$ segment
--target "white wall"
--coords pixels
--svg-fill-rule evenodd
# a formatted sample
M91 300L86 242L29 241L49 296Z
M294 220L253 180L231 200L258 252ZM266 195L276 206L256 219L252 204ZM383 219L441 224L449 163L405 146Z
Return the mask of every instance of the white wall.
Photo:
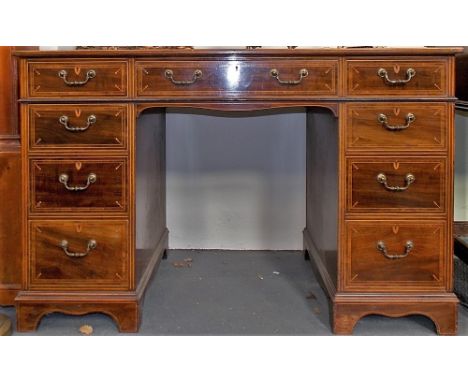
M468 112L464 111L456 111L455 124L456 128L455 133L455 197L454 220L457 221L468 221L468 139Z
M263 249L302 249L302 230L305 225L305 115L303 109L292 112L272 112L241 114L208 112L176 110L169 109L167 115L167 214L171 248Z

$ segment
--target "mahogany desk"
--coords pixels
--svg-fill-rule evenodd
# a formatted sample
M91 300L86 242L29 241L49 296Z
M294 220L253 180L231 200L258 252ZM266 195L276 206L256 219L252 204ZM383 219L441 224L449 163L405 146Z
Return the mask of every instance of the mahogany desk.
M43 315L52 312L75 314L102 312L113 317L123 332L138 331L143 293L167 246L168 236L165 217L165 107L186 107L222 111L245 111L304 107L307 113L307 222L304 231L304 249L316 268L330 299L333 332L343 334L351 333L356 322L368 313L395 317L418 313L432 319L439 334L455 334L457 329L457 300L452 291L454 56L460 48L377 49L253 50L157 50L18 52L23 195L23 286L16 298L18 331L34 330ZM137 127L139 115L149 109L157 110L152 128ZM137 217L135 199L144 197L148 213ZM142 243L136 244L136 231L144 230ZM142 182L139 172L152 173L151 179Z

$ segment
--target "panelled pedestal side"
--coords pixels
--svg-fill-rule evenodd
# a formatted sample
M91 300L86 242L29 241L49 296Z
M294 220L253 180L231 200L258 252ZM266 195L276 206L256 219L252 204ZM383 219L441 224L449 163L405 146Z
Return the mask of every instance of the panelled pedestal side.
M18 330L33 330L43 315L55 311L71 314L105 312L114 318L122 331L138 331L142 298L145 289L167 246L165 211L165 107L190 107L230 111L294 107L307 107L307 223L304 232L304 247L313 262L330 297L333 332L351 333L357 320L370 313L395 317L419 313L433 319L440 334L456 333L457 301L452 292L451 225L452 220L454 55L458 48L381 49L249 50L134 50L19 53L22 140L24 283L17 299Z
M13 305L15 297L21 288L21 257L22 253L21 242L21 220L17 218L21 213L21 167L20 146L17 123L16 104L14 86L16 75L12 53L15 47L7 46L0 46L0 305Z

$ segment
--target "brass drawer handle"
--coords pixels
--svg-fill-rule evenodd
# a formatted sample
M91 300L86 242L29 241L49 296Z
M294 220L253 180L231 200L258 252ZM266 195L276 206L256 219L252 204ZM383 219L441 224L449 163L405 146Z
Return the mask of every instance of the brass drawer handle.
M389 254L385 244L383 241L378 241L377 244L377 248L382 254L382 255L391 260L400 259L407 257L412 250L413 250L414 246L413 242L410 240L408 240L405 245L405 252L402 254Z
M178 85L189 85L193 84L199 79L202 77L203 73L200 69L196 69L194 72L191 80L176 80L173 78L174 74L172 70L170 69L166 69L164 73L165 77L170 80L173 84Z
M277 69L274 68L270 70L270 75L275 78L280 84L291 85L296 85L301 83L302 79L308 76L308 70L304 68L299 70L299 79L297 80L281 80Z
M386 189L390 191L399 192L401 192L407 190L411 184L415 182L415 177L413 174L409 173L405 176L405 186L389 186L387 182L387 176L383 173L379 173L377 176L377 181L382 184L383 184Z
M64 173L59 175L59 182L63 184L67 190L72 191L82 191L87 190L89 186L97 181L97 175L93 173L88 174L87 182L85 186L69 186L68 184L69 176Z
M87 119L87 123L86 126L81 127L73 126L68 125L69 119L69 117L65 115L61 115L59 119L59 123L63 125L67 131L76 132L82 132L87 130L91 125L96 123L97 119L95 115L89 115Z
M385 82L390 85L403 85L408 83L414 78L416 74L416 70L412 68L408 68L406 72L406 79L400 79L392 80L389 78L387 70L383 68L380 68L377 73L379 77L384 78Z
M87 244L87 248L86 252L81 252L83 253L77 252L70 252L68 248L69 244L67 240L62 240L59 245L67 256L69 257L76 258L81 258L86 256L93 250L97 248L97 243L95 240L91 239L92 240L89 240Z
M405 118L407 124L403 125L389 125L388 122L388 117L384 114L379 114L378 117L378 122L380 122L385 129L392 131L398 131L407 129L410 125L412 123L416 120L415 115L412 113L408 113Z
M86 84L92 79L96 77L96 71L92 69L91 69L86 72L86 77L84 80L80 81L70 81L67 79L68 73L66 70L61 70L58 72L58 76L63 80L66 85L71 86L82 86Z

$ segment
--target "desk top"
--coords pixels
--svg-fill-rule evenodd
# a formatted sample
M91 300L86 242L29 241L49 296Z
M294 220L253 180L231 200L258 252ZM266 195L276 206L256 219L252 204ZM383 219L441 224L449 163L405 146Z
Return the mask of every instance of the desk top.
M261 48L255 49L198 49L176 48L153 48L131 49L88 49L68 50L46 51L16 51L15 55L21 57L35 57L39 58L58 57L167 57L209 57L226 56L259 57L265 56L272 57L291 57L332 56L396 56L421 55L426 56L439 55L452 55L463 52L463 48L457 47L390 47L388 48L321 48L307 49L303 48L289 49L265 49Z

